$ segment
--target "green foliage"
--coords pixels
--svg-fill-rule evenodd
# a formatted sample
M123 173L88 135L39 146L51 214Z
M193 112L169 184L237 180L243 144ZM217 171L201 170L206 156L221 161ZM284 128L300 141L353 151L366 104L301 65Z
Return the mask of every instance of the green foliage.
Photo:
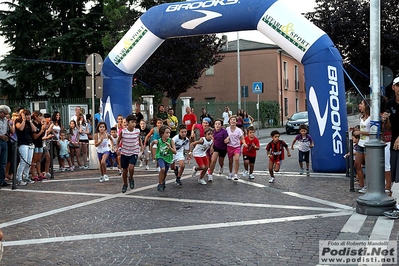
M83 0L43 0L39 1L25 0L11 0L6 3L11 9L0 11L0 34L4 36L8 45L12 47L11 51L0 63L1 68L9 73L10 77L6 80L0 80L0 91L10 99L19 99L36 97L85 97L85 82L86 70L83 64L75 64L40 62L36 59L69 62L85 62L88 55L95 52L105 57L139 17L143 11L153 6L164 2L149 0L136 1L132 0L99 0L95 1ZM194 85L205 69L221 61L222 57L219 53L222 41L214 35L205 35L192 37L166 40L160 47L135 75L150 86L133 88L145 94L152 94L156 96L155 101L161 101L165 95L175 101L181 93ZM138 97L135 91L134 98Z
M309 20L327 33L334 43L342 55L345 69L349 74L363 94L367 94L371 91L369 88L370 80L362 74L369 75L370 63L370 44L369 40L370 32L370 1L360 0L353 1L341 0L316 0L316 7L314 12L307 13L306 16ZM381 1L381 64L391 68L395 75L399 75L399 49L397 45L399 41L399 34L394 34L399 26L399 17L397 14L397 8L399 5L399 0L392 0L388 1ZM346 88L353 88L352 84L346 79ZM355 67L363 73L361 73L351 66ZM386 91L391 93L391 90Z
M275 125L279 123L280 111L280 107L278 102L276 101L261 101L259 104L259 118L262 124L262 128L264 128L268 122L269 119L273 119Z
M10 9L0 11L0 34L4 36L8 45L12 47L11 51L1 62L1 68L10 74L9 80L3 80L0 84L0 89L3 95L8 95L8 99L19 99L37 97L85 97L85 81L86 71L84 65L78 64L39 62L38 60L73 62L84 62L89 54L93 52L104 54L104 50L100 41L107 26L107 22L102 13L102 1L95 2L93 7L86 11L86 4L90 1L72 0L44 0L38 1L26 0L12 1L7 3Z

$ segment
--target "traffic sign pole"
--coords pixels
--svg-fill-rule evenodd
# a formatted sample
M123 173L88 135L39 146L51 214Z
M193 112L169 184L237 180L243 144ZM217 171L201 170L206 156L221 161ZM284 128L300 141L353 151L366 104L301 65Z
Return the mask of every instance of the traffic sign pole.
M94 136L95 129L93 129L93 128L95 125L95 118L94 114L96 113L95 108L95 84L95 54L93 54L91 55L92 63L92 98L92 114L93 112L92 118L92 135Z

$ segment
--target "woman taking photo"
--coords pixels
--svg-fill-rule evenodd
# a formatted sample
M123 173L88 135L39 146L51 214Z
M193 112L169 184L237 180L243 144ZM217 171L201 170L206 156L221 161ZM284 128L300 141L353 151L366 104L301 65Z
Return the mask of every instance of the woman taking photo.
M16 131L18 139L18 149L20 157L20 162L17 169L17 185L24 186L28 183L36 183L29 178L30 163L31 164L34 151L34 147L32 135L38 131L36 127L31 119L31 114L29 110L22 109L20 112L20 116L16 119L15 123Z

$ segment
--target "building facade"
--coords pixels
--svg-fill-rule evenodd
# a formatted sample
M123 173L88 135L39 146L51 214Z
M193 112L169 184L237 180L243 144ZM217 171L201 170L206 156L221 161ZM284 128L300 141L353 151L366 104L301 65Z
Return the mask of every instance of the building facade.
M267 44L240 39L239 44L240 48L237 53L237 41L228 42L223 52L224 57L223 61L212 67L202 74L196 85L201 87L201 89L190 88L187 92L180 95L182 97L191 97L193 102L205 102L209 105L220 102L234 102L230 106L233 113L239 109L238 101L239 97L241 101L241 109L246 109L250 110L249 106L253 107L257 102L257 95L252 92L253 82L263 82L263 93L259 94L259 101L268 101L273 100L278 102L280 107L280 120L279 124L284 124L286 119L294 113L307 110L306 103L306 96L304 74L304 66L275 44ZM248 86L248 91L247 95L243 95L242 86ZM219 107L215 112L223 112L223 109ZM238 78L238 68L241 72ZM217 117L222 114L214 113ZM239 61L236 55L239 53ZM240 86L237 85L240 78ZM248 96L244 98L241 96Z

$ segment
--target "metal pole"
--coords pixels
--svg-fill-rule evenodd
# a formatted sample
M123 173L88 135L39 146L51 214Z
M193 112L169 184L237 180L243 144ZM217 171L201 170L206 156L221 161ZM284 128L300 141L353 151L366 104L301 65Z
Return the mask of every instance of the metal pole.
M18 149L18 146L16 141L14 141L12 146L13 148L13 175L12 190L15 190L16 188L17 169Z
M241 84L240 77L240 54L239 37L239 33L237 30L237 69L238 89L238 109L241 109L241 89L240 82Z
M95 119L94 114L96 113L95 106L95 97L96 87L95 65L95 54L92 54L92 132L90 133L94 133L94 129L93 128L95 125Z
M50 143L50 167L49 165L50 169L50 179L54 179L54 165L53 161L54 157L54 140L51 140Z
M357 199L356 212L367 215L382 215L384 211L393 209L395 205L395 200L385 194L384 161L385 163L384 152L385 143L381 141L378 134L380 126L380 112L379 108L380 98L380 16L380 0L370 0L370 66L371 88L372 92L371 97L371 112L370 135L370 140L365 145L367 153L366 160L366 175L367 193Z
M259 100L259 94L257 94L257 108L258 110L257 115L258 127L257 132L257 136L259 136L260 123L261 123L259 119L260 115L259 116L260 111Z

